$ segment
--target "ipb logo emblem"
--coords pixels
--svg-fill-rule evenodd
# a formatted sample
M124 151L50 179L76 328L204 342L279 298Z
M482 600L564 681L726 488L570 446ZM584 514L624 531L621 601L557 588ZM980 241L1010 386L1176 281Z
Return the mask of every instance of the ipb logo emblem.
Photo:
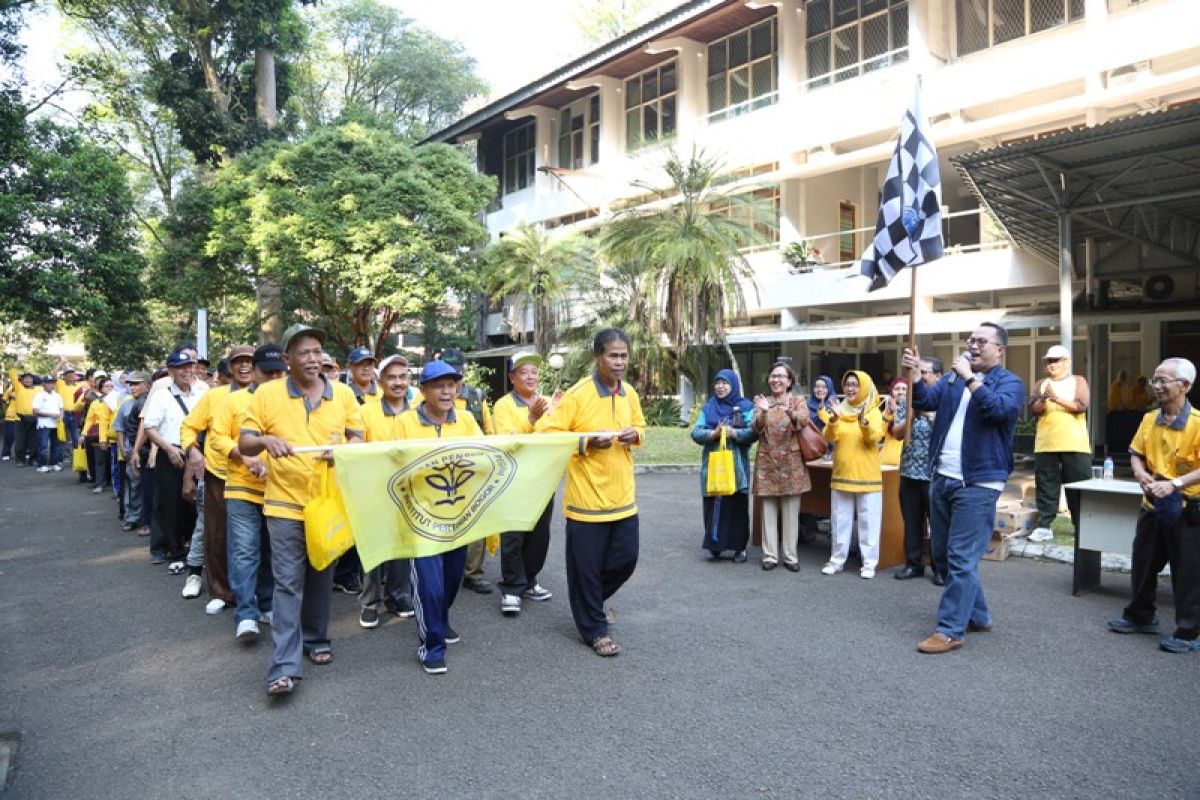
M423 538L442 543L452 543L468 532L491 504L503 493L516 474L517 462L511 455L500 449L488 445L466 443L458 445L450 444L436 449L407 465L388 480L388 492L409 528Z

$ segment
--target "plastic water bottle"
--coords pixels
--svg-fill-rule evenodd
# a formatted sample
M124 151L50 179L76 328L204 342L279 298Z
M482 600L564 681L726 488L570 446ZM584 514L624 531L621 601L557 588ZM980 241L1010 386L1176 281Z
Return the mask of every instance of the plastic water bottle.
M1103 463L1103 478L1106 480L1112 480L1114 477L1114 463L1112 457L1107 455Z

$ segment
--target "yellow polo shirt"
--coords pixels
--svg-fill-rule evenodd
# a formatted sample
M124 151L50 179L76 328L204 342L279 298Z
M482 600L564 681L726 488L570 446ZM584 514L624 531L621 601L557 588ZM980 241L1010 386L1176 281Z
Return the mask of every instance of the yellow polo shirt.
M485 435L471 413L457 413L457 409L452 409L446 422L440 424L432 422L426 414L423 402L422 404L399 415L397 423L399 428L399 439L462 438L481 437Z
M1200 467L1200 413L1185 400L1184 407L1173 423L1167 425L1159 409L1145 414L1129 448L1130 453L1141 457L1151 474L1170 480L1186 474ZM1183 493L1186 498L1193 499L1200 497L1200 483L1184 488ZM1144 500L1143 505L1151 509L1152 504Z
M85 435L94 425L98 427L98 433L100 441L116 441L115 434L111 428L114 416L113 412L105 402L103 398L99 398L90 404L82 429Z
M620 520L637 514L631 447L615 443L607 449L587 449L585 440L581 439L578 452L571 456L567 469L564 515L569 519L585 522L607 522ZM616 432L627 427L636 428L639 438L637 448L645 438L645 421L637 392L623 381L613 393L593 375L583 379L569 389L554 412L541 418L535 427L536 432L570 432L587 433L605 431Z
M401 417L410 410L407 400L405 400L404 410L398 413L393 412L386 399L381 396L377 399L369 400L361 407L365 431L365 442L373 442L390 441L405 438L401 432Z
M4 392L3 398L6 405L4 419L5 422L15 422L18 418L16 406L15 392L11 386Z
M514 389L497 400L492 410L492 423L494 432L499 435L525 434L534 433L534 425L529 422L529 406Z
M243 390L231 391L225 401L219 404L213 411L208 438L208 446L226 459L228 467L225 479L224 498L229 499L239 499L262 506L264 502L266 482L252 474L239 458L233 458L229 455L237 446L237 440L248 408L257 388L252 385ZM270 457L265 451L258 456L270 468Z
M38 386L24 387L19 380L20 375L14 367L10 372L16 415L33 416L32 402L36 393L43 390Z
M218 386L203 394L199 400L182 422L180 432L180 446L185 451L196 443L200 435L206 431L211 431L214 410L227 401L236 384ZM228 452L222 454L211 447L211 434L206 439L202 450L205 460L205 469L221 480L226 480L228 471Z
M306 398L290 377L264 384L255 391L242 422L240 432L280 437L294 447L324 446L345 442L349 436L363 437L364 428L360 407L352 390L344 384L330 382L322 375L323 395L315 406L310 407ZM313 481L316 453L305 453L272 460L267 476L264 506L264 516L302 521L304 507L316 496L318 488Z
M62 378L56 379L56 388L62 400L65 412L79 412L82 408L84 395L80 394L78 399L75 398L82 384L78 382L75 384L67 384Z

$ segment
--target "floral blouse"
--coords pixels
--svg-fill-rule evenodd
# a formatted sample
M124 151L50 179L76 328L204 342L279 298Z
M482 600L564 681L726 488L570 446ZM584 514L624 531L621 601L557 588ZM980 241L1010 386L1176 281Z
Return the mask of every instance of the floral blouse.
M796 428L793 424L785 404L771 406L767 411L756 410L755 418L763 417L754 469L753 495L769 497L798 495L811 490L811 481L800 450Z

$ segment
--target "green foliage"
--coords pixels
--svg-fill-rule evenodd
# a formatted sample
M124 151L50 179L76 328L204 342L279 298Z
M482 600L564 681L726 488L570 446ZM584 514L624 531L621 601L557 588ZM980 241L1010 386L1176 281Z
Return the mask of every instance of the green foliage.
M485 366L473 361L467 361L463 367L463 380L466 385L474 387L482 391L486 400L490 393L490 381L495 372L493 368Z
M574 20L583 40L592 45L601 45L615 39L645 23L672 5L675 0L584 0L577 7L574 13Z
M656 397L645 399L642 404L647 426L673 427L678 427L680 422L680 404L674 397Z

